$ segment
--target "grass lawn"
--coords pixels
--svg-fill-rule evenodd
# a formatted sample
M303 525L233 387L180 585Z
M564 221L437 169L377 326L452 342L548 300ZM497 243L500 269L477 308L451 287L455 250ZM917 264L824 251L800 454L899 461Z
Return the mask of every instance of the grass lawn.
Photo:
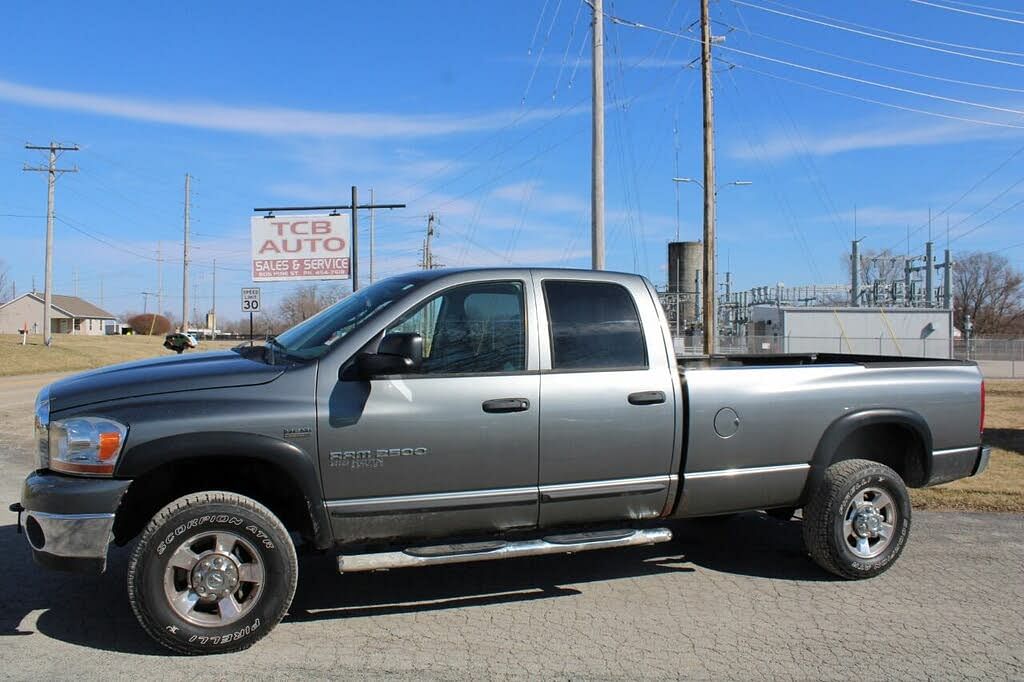
M994 447L988 469L982 475L931 488L911 490L914 508L927 509L1016 512L1024 514L1024 380L990 380L986 382L987 392L984 442Z
M0 335L0 376L84 370L127 361L174 354L162 347L163 336L92 336L53 334L51 348L44 347L42 336L30 336L26 345L22 347L20 335ZM238 341L201 341L197 351L227 348L237 345Z

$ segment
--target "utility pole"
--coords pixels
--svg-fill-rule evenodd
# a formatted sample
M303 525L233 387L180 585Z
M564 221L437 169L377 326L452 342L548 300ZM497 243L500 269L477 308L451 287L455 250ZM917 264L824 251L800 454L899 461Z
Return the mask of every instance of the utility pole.
M370 252L369 265L370 275L369 273L370 284L373 284L375 280L375 268L374 264L375 252L375 209L373 208L374 200L374 191L371 187L369 191L370 195L370 202L371 208L369 209L370 217Z
M426 234L424 241L423 253L421 269L428 270L433 269L433 258L431 248L431 243L434 231L435 214L429 213Z
M23 165L23 171L30 172L48 172L47 218L45 244L44 304L43 323L44 346L48 347L52 344L51 331L53 238L54 205L55 185L58 174L70 172L74 173L78 172L78 168L60 169L56 167L58 154L67 151L79 151L78 145L64 146L52 141L48 146L24 145L27 150L49 151L49 161L47 167Z
M704 353L709 356L715 353L717 337L716 295L715 264L716 260L715 247L715 184L713 110L712 65L712 37L709 14L709 0L701 0L701 19L703 110L704 210L703 233L704 244L703 255L704 284L703 315L703 333Z
M930 239L926 244L925 265L925 305L930 309L933 305L933 272L934 268L933 257L933 243Z
M162 315L164 311L163 304L163 292L162 269L162 242L158 242L157 256L158 282L158 289L157 294L158 308L157 313Z
M189 321L189 244L190 222L190 174L186 172L185 177L184 229L183 250L183 283L182 328L182 333L188 333Z
M217 317L216 312L216 258L213 259L212 276L212 302L211 309L212 321L211 330L212 338L216 338Z
M73 271L73 284L74 296L77 298L79 295L79 273L76 267Z
M139 292L144 296L144 314L148 314L148 301L150 296L155 296L154 292L143 291Z
M104 290L103 292L104 277L102 273L99 276L99 302L101 309L104 305Z
M592 118L592 269L601 270L605 268L604 197L604 75L603 52L603 0L590 0L593 12L592 27Z
M851 246L851 284L850 307L860 307L860 270L859 272L860 260L859 247L860 239L853 239Z
M351 186L351 252L352 250L351 265L352 289L354 293L359 289L358 270L358 194L356 186Z

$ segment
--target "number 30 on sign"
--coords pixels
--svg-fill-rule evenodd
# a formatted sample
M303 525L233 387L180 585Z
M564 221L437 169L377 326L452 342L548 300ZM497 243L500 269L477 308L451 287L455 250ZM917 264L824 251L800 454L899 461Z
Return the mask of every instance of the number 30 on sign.
M242 295L241 297L242 311L245 312L258 312L260 309L260 288L256 287L251 288L241 288Z

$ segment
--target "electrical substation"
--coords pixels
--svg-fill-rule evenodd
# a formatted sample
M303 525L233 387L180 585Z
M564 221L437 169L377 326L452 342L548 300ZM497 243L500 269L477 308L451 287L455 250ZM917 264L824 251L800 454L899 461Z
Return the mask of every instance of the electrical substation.
M955 330L952 319L952 262L949 249L945 250L941 261L936 261L934 243L927 241L921 254L886 254L882 256L861 256L859 240L851 243L849 283L839 284L789 286L779 283L734 291L732 272L726 272L717 292L715 306L718 324L718 351L732 353L795 353L822 352L941 358L952 357ZM703 353L701 333L703 243L694 241L668 243L668 283L659 293L679 356Z

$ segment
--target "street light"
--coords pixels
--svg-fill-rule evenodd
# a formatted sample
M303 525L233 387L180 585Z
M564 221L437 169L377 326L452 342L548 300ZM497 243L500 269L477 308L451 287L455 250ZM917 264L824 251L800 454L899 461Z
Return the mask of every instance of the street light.
M683 177L675 177L671 179L677 183L690 183L698 185L703 190L705 185L699 180L695 178ZM717 194L718 189L725 186L748 186L753 184L753 181L735 180L718 186L716 189Z
M710 226L705 213L704 275L703 298L702 307L704 311L704 353L710 356L714 353L716 343L717 327L717 283L714 276L714 264L715 256L713 246L713 237L715 229L716 216L714 210L714 201L710 201L711 217ZM674 183L689 183L698 185L704 194L706 211L708 206L708 193L703 182L695 178L685 177L672 177ZM751 186L753 181L735 180L721 185L715 185L713 195L717 196L719 189L726 186Z

